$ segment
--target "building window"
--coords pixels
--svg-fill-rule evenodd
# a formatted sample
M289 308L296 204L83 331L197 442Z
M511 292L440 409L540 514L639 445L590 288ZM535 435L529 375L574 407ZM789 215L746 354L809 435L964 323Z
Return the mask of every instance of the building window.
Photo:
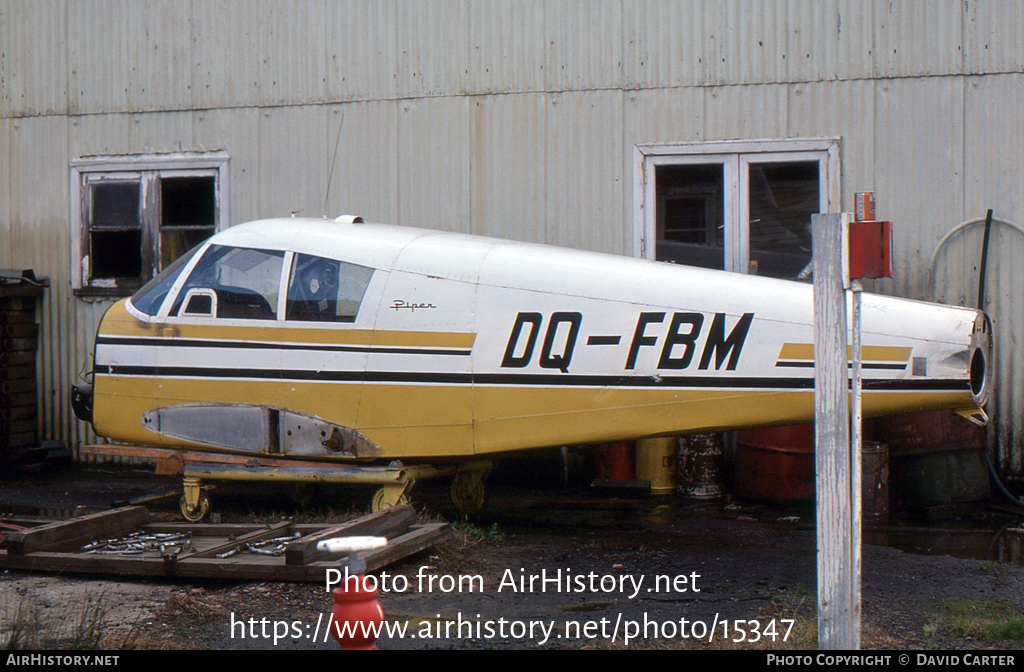
M227 225L227 155L222 153L90 157L73 160L71 166L73 269L75 295L128 296L187 251Z
M810 139L637 144L634 157L635 183L634 248L637 256L689 265L787 278L799 277L811 261L810 214L839 211L839 165L838 138Z

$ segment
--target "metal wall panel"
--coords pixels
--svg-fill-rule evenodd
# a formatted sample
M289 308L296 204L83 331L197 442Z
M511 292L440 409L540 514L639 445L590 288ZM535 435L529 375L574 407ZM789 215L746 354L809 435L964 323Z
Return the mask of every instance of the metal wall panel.
M323 101L326 85L324 1L320 0L259 0L220 0L216 2L192 3L193 56L195 63L192 77L194 107L219 107L294 104Z
M710 21L702 60L707 65L705 83L722 84L799 82L869 77L872 73L870 4L843 0L790 0L786 2L771 0L728 0L712 3L704 9Z
M400 7L405 7L406 3L395 0L354 0L345 2L325 2L326 96L331 101L370 100L388 100L397 97L398 83L398 57L400 52L397 33L397 18Z
M264 105L299 104L324 101L326 86L324 0L262 0L257 6L259 26L259 59L260 103ZM225 61L232 62L232 54L224 54Z
M623 95L624 117L624 143L628 149L637 144L650 142L697 141L704 139L705 120L704 115L704 97L710 89L706 87L682 87L627 91ZM633 158L631 152L625 152L631 171Z
M397 74L397 95L402 98L423 96L460 95L466 93L469 79L467 50L468 0L422 0L400 4L397 14L397 45L400 50Z
M706 35L717 30L717 25L712 29L705 15L710 5L705 2L680 3L673 0L640 0L623 6L623 84L629 88L645 88L695 86L706 83L703 44Z
M622 92L618 90L550 94L547 99L545 168L546 174L546 223L545 242L553 245L620 254L631 248L632 232L627 221L621 219L624 185L632 179L625 174L622 158L626 149L623 144Z
M328 217L344 214L362 215L367 221L394 223L398 221L399 177L398 101L373 101L332 106L327 117L325 146L328 151L326 173L329 174L330 164L334 163L334 174L329 194ZM345 121L338 137L342 113ZM335 161L334 152L337 144L337 157Z
M469 137L469 108L471 97L446 97L399 101L397 110L398 146L398 213L394 223L409 226L464 232L469 230Z
M10 63L16 55L12 52L8 54L6 49L0 49L0 119L5 119L11 116L10 109L10 101L8 80L10 76L9 69ZM14 14L11 4L12 0L0 0L0 44L10 44L9 32L15 27L11 20Z
M130 130L133 115L125 113L84 115L69 117L69 158L106 154L124 154L130 151Z
M260 112L258 127L259 217L277 217L293 214L314 217L322 215L330 156L326 143L326 108L322 106L264 107Z
M584 3L573 0L546 0L545 24L546 70L545 82L547 91L585 90L615 88L620 87L623 55L622 0L590 0Z
M1024 106L1024 73L967 78L965 101L965 161L964 220L985 216L987 209L992 208L995 216L1024 227L1024 180L1022 176L1020 147L1024 147L1024 118L1019 112ZM1024 367L1024 305L1021 301L1020 269L1024 266L1024 235L1006 226L996 225L992 231L988 256L985 309L993 321L996 354L994 407L991 411L995 420L995 443L1000 451L997 457L1003 471L1024 478ZM961 236L959 247L964 251L960 277L955 276L955 266L945 290L950 299L966 294L968 305L976 305L978 280L984 226L975 225ZM951 240L951 253L955 253L956 241Z
M472 92L479 94L544 91L545 86L545 4L529 0L504 0L498 3L491 0L472 0L469 6L468 52L469 86Z
M764 84L762 85L724 86L709 88L705 94L704 101L705 140L773 138L786 137L788 109L787 84Z
M67 4L67 58L68 114L81 114L128 111L129 69L128 0L69 0Z
M13 119L8 124L7 149L12 170L9 174L10 224L9 257L1 260L4 267L31 268L50 279L50 286L45 293L39 315L40 335L37 359L42 385L39 421L43 439L71 436L69 400L71 377L68 372L76 370L77 358L73 351L74 303L69 297L70 285L69 279L70 239L66 222L69 194L67 163L67 118L60 116Z
M217 0L191 3L192 19L192 57L194 61L192 81L192 106L198 108L227 108L239 106L254 106L262 100L261 81L264 77L262 32L265 22L262 4L251 0Z
M957 74L961 73L963 68L962 33L962 8L966 0L904 0L900 2L889 0L874 0L873 5L875 77L898 77Z
M128 127L129 153L160 153L178 151L190 151L196 146L192 136L193 112L189 111L132 113Z
M898 271L893 293L912 298L925 298L927 291L923 273L939 236L939 222L954 224L963 218L963 79L959 76L880 80L875 83L875 191L889 218L896 222L893 262Z
M1017 0L987 0L983 2L967 2L964 6L963 22L964 42L964 74L1006 72L1019 72L1024 70L1024 42L1021 38L1021 32L1024 25L1024 4Z
M151 0L145 3L129 2L126 7L127 43L127 102L129 111L168 110L181 109L191 103L191 60L191 4L172 0Z
M29 116L43 114L63 113L67 106L67 53L65 37L67 31L65 3L55 0L41 0L37 2L5 2L0 12L0 39L3 65L0 71L0 88L4 89L4 116Z
M10 153L6 148L10 147L9 128L14 122L5 118L0 118L0 146L5 150L0 152L0 268L9 268L14 259L12 252L12 246L11 242L14 232L10 215L10 196L9 185L10 165L9 161Z
M546 131L547 96L538 92L503 96L477 96L470 101L469 113L471 122L469 161L470 197L470 219L468 231L482 235L541 243L545 241L545 195L549 176L545 153L548 146Z

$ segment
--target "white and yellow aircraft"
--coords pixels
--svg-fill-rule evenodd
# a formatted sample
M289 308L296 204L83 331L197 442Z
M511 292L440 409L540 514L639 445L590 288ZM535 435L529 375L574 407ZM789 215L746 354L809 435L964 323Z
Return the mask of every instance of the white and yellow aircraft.
M463 501L481 498L487 457L518 450L812 421L814 376L812 287L808 284L474 236L367 223L353 216L332 220L289 218L252 222L224 230L178 260L133 296L110 307L97 332L91 398L79 404L99 435L130 444L236 455L351 464L350 476L397 460L410 465L471 464L461 479ZM980 311L876 295L863 296L864 414L875 415L943 408L972 412L986 403L991 330ZM196 479L228 477L211 470L186 475L183 511L191 518L206 512ZM414 479L382 480L376 506L396 503Z

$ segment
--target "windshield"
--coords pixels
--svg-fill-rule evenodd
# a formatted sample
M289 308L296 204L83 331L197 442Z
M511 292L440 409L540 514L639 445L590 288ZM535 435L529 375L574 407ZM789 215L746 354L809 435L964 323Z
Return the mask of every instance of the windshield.
M156 316L166 296L184 267L202 246L202 242L180 257L147 283L135 294L130 299L131 305L136 309L151 316Z

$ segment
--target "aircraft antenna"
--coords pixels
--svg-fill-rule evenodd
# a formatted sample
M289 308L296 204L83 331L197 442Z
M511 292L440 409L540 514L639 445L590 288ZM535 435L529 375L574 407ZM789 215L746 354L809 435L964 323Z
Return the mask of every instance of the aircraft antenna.
M327 209L330 189L331 187L335 165L344 119L344 111L342 114L337 135L335 148L329 173L328 185L327 185L323 210L323 216L325 220L327 217Z

